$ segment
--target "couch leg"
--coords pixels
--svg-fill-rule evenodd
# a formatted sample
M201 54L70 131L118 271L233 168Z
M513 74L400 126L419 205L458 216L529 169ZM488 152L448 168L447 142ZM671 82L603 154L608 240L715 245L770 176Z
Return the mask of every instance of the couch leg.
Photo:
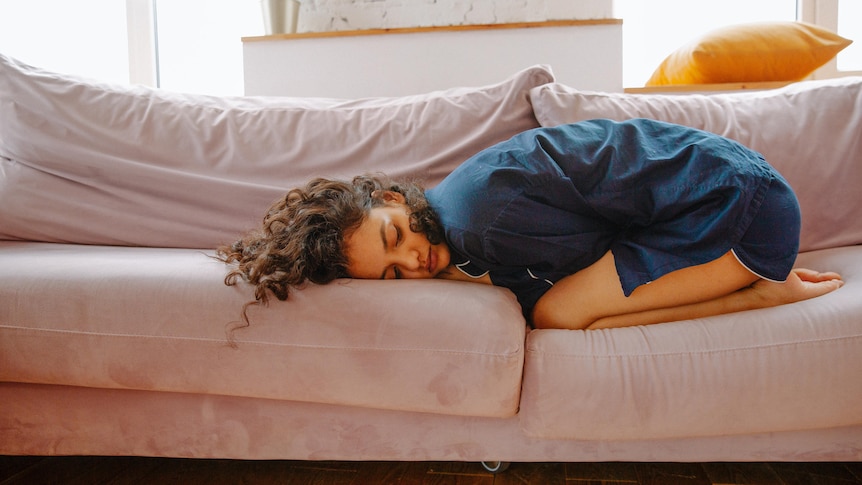
M493 474L497 474L502 472L506 470L510 466L510 462L494 461L484 461L480 463L485 469Z

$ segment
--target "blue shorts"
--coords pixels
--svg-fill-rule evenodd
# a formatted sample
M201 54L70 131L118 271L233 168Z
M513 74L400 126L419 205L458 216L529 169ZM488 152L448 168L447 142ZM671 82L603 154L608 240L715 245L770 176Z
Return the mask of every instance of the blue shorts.
M787 183L783 178L776 178L771 183L754 218L738 244L732 248L733 253L744 266L761 278L779 282L785 281L795 262L799 247L799 238L801 226L801 214L797 198Z

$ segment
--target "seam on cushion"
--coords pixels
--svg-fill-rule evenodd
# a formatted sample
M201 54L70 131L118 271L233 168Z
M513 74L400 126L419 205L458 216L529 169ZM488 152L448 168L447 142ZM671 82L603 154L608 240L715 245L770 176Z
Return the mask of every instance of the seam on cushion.
M98 332L78 330L70 330L43 328L26 327L11 325L0 325L0 330L4 329L21 331L33 333L43 332L76 335L100 336L117 337L144 338L149 338L175 340L190 340L220 342L227 342L227 340L218 339L206 337L190 337L166 335L127 334L119 333Z
M305 350L314 349L312 350L349 351L376 352L430 352L454 355L474 355L490 357L507 359L518 356L522 353L520 348L514 351L507 353L494 353L475 351L454 350L433 348L413 348L349 347L331 346L300 344L286 344L255 341L236 341L237 344L245 344L261 346L291 347Z
M771 344L718 349L666 352L627 354L597 355L598 354L572 354L557 352L544 352L540 350L526 348L526 354L532 354L563 359L567 358L580 359L609 359L632 358L646 358L680 356L689 355L705 355L742 352L763 349L769 349L792 346L850 340L862 339L862 335L848 335L850 336L823 338L792 342L787 342Z
M342 350L372 352L382 351L389 352L435 352L456 355L480 355L507 359L522 354L523 347L519 346L514 350L507 353L498 352L498 353L430 348L423 348L419 347L411 348L355 347L284 343L247 340L236 340L234 343L260 346L281 347L289 348L338 351ZM4 329L15 330L31 333L38 333L43 332L74 335L111 337L139 339L152 339L188 341L212 342L227 345L229 340L204 337L190 337L162 335L128 334L100 332L77 331L0 325L0 330Z

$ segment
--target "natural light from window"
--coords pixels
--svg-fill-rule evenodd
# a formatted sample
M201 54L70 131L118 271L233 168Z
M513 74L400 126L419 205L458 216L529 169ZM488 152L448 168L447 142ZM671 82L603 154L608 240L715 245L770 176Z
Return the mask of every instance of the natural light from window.
M129 83L129 62L126 10L126 2L122 0L0 0L0 52L37 66L56 71L76 74L111 82ZM264 35L260 0L156 0L160 87L172 90L221 95L243 95L242 37ZM641 87L662 60L676 48L712 29L738 23L769 20L796 20L796 0L614 0L614 17L623 18L623 87ZM838 55L838 70L861 70L862 64L862 0L840 0L838 34L857 41Z
M839 4L838 29L838 34L850 39L854 39L854 43L843 50L837 57L837 62L839 71L855 71L862 70L862 0L841 0Z
M0 52L24 62L53 71L80 75L109 82L129 83L129 68L126 5L123 0L1 0L0 5ZM263 35L260 0L159 0L157 6L160 87L171 90L221 95L243 95L242 46L241 37Z
M54 71L77 74L105 81L127 83L129 76L126 10L124 0L86 0L80 1L58 0L1 0L0 5L0 52L26 63Z
M195 91L210 94L243 95L242 37L263 35L264 31L260 0L158 0L157 4L159 56L161 87L176 91Z

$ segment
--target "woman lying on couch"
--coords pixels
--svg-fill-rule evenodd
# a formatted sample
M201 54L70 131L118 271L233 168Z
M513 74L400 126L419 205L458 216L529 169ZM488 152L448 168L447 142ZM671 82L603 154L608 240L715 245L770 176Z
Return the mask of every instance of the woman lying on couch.
M447 278L503 286L514 291L526 316L535 327L580 329L618 327L697 318L800 301L833 291L843 285L840 275L793 268L799 246L800 214L797 199L785 180L756 153L731 140L707 132L641 118L624 122L596 120L525 132L471 157L437 186L424 192L418 184L389 181L386 177L360 176L351 182L317 179L271 206L261 229L218 251L224 261L237 264L225 280L228 285L242 278L255 286L256 303L266 303L269 291L283 301L291 289L309 281L321 285L343 277L370 279Z

